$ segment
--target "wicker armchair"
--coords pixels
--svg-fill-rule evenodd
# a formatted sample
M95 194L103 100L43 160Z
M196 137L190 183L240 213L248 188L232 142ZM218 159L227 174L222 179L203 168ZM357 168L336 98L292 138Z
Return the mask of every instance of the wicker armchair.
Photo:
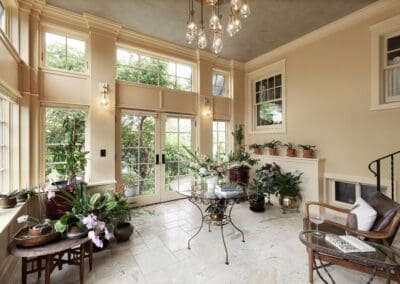
M353 234L358 236L367 238L370 241L374 241L379 242L390 248L399 227L400 221L400 205L382 194L378 192L367 201L377 212L377 218L371 231L361 231L345 225L329 220L325 220L324 224L319 226L322 231L334 233L342 235L346 233ZM314 228L314 224L310 220L309 215L310 217L309 210L310 206L319 206L343 213L348 214L350 213L350 209L341 208L320 202L306 202L305 207L304 230L310 230Z

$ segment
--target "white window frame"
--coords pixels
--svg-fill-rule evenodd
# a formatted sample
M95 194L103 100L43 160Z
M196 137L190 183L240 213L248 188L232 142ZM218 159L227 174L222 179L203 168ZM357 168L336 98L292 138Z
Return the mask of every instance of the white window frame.
M376 187L376 179L368 177L352 176L336 174L331 174L327 173L329 174L325 174L326 187L325 202L332 205L347 208L349 209L352 208L352 204L347 203L338 201L335 198L335 182L342 182L344 183L355 184L356 198L361 196L361 186L364 185L372 186ZM381 192L390 198L391 198L391 180L381 180ZM397 201L397 186L395 183L394 188L394 200Z
M216 97L231 97L230 92L230 87L229 89L230 83L229 85L230 79L230 73L219 69L213 69L212 72L212 95ZM214 95L214 82L213 80L214 74L220 75L224 77L224 88L225 92L220 96L218 96Z
M90 51L88 35L83 33L60 27L45 23L41 24L41 37L40 44L41 48L40 49L41 53L40 64L41 68L45 70L50 70L59 72L66 73L81 75L89 75L89 51ZM46 33L49 33L68 38L85 42L85 68L84 72L79 72L70 70L51 67L47 66L46 59Z
M115 52L116 52L116 63L115 67L116 73L115 73L117 81L126 82L128 83L154 87L182 92L186 92L193 93L197 89L195 69L195 65L191 62L176 58L145 50L139 48L135 48L121 43L117 45ZM190 66L191 70L191 90L183 90L181 89L164 87L159 85L159 77L158 80L158 84L154 85L146 84L138 82L118 79L117 60L117 53L118 49L120 49L128 52L137 54L138 55L151 57L158 60L170 61L172 63ZM178 77L176 74L175 76L177 79Z
M7 19L6 21L7 15L7 10L6 6L7 7L5 3L4 2L0 0L0 4L3 8L3 13L4 13L2 18L0 20L0 29L5 33L6 33L6 29L7 29L6 25Z
M387 109L400 108L400 101L394 100L388 100L386 91L387 89L385 71L387 56L386 58L387 50L387 39L400 34L400 15L399 15L376 24L370 27L371 35L371 110L382 110Z
M250 125L249 129L250 133L286 133L286 65L286 59L282 59L263 68L254 71L248 74L247 87L247 104L248 108L247 117L248 125ZM278 125L257 126L257 115L255 105L256 105L255 86L256 82L260 81L267 78L278 75L279 73L281 76L281 88L282 110L282 123Z
M0 94L0 105L2 117L0 119L1 126L0 131L4 131L3 135L5 143L0 145L0 151L2 152L0 156L3 160L2 163L4 167L0 169L0 192L7 193L14 190L18 190L20 185L19 184L20 173L19 158L20 154L19 147L19 105L15 102Z
M214 122L224 122L226 127L225 128L225 155L228 155L230 151L230 141L229 137L230 129L230 122L225 120L222 120L214 119L212 123L212 155L214 159L216 157L216 153L214 153L214 132L215 134L214 127ZM216 131L217 133L217 146L219 143L219 133L222 131Z

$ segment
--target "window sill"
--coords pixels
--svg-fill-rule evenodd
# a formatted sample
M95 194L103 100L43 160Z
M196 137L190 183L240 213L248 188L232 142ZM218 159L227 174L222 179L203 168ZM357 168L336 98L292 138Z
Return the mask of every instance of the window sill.
M81 73L64 70L60 69L56 69L47 67L40 67L43 73L53 74L58 75L70 77L85 79L89 78L91 76L87 73Z
M18 203L14 208L4 209L0 209L0 233L1 235L4 231L10 224L21 212L26 206L28 201L27 201L23 203Z
M391 103L387 103L375 105L375 104L371 106L371 110L373 111L386 110L400 108L400 102L395 102Z

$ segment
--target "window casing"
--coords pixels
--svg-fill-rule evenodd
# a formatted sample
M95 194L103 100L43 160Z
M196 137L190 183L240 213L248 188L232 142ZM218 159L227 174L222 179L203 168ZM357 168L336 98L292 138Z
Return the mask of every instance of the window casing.
M384 101L385 103L398 102L400 101L400 32L385 37L384 42L384 48L383 52L384 58L383 74L384 82L384 92L385 96Z
M3 29L1 30L6 31L6 25L5 27L6 19L6 15L5 8L1 1L0 2L0 29Z
M213 95L215 96L224 97L228 97L229 95L229 75L226 73L218 71L213 71L212 76L212 87Z
M213 121L213 157L218 158L223 158L229 151L228 137L229 137L228 133L229 129L229 122L223 121Z
M192 92L192 66L190 65L152 56L137 52L120 48L117 48L117 79L138 83L179 90Z
M44 127L45 131L45 135L44 139L45 143L44 147L45 161L45 181L58 178L57 176L56 167L61 164L65 164L56 156L64 142L65 136L63 122L66 116L74 116L85 121L86 123L86 111L81 109L71 109L52 107L46 107L45 110L45 123ZM85 129L80 129L78 135L78 144L82 145L82 151L86 150L85 149L86 135L86 126Z
M19 106L13 102L0 95L0 192L6 193L19 188Z
M87 73L87 67L86 43L84 40L57 33L49 32L45 32L44 35L44 57L43 55L44 66L54 69L63 70L71 72L83 73Z

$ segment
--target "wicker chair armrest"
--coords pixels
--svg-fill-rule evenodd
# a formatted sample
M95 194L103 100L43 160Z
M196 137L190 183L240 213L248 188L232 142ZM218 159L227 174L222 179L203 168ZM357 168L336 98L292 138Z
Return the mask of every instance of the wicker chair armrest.
M344 208L331 205L326 203L313 201L309 201L305 203L305 207L306 217L309 218L309 207L313 205L322 207L326 208L343 213L347 214L350 213L351 209Z

